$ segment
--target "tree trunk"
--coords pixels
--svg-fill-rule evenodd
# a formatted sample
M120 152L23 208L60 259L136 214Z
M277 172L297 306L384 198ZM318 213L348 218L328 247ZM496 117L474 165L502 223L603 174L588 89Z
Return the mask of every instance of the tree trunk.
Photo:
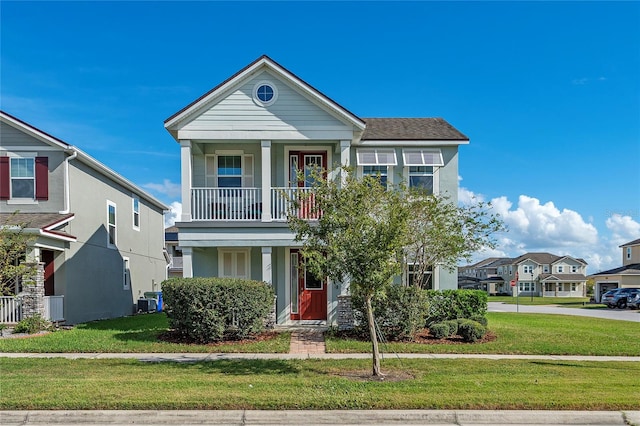
M372 344L372 356L373 366L372 373L374 377L378 377L382 375L380 367L380 356L378 347L377 334L375 329L375 325L371 301L372 297L370 294L366 298L366 305L368 320L369 325L370 337Z

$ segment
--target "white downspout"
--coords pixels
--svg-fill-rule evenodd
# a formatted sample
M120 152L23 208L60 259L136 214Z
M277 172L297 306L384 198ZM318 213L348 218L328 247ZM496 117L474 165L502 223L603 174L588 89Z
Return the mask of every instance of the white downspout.
M65 158L64 179L64 190L65 194L64 205L64 210L59 212L59 214L66 214L70 212L70 192L69 169L69 162L77 157L78 153L74 150L72 154Z

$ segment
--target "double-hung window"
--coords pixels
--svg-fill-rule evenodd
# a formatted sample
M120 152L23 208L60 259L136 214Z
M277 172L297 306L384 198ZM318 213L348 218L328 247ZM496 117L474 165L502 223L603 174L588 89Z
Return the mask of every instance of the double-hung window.
M218 187L223 188L238 188L242 187L242 156L238 155L220 155L217 159L217 165Z
M140 229L140 203L139 198L133 196L132 201L132 205L133 225L133 229L139 231Z
M405 170L405 178L410 188L417 188L425 191L430 194L434 193L434 171L436 167L440 167L444 165L442 154L440 149L403 149L403 162Z
M16 204L33 202L40 200L48 200L48 157L38 157L33 153L13 153L8 156L0 156L0 200L10 200Z
M22 198L35 199L35 158L11 158L10 161L11 185L11 198Z
M386 188L390 182L389 179L389 171L393 166L397 165L397 161L395 149L391 148L373 148L371 149L360 149L356 150L357 164L361 176L372 176L378 178L381 184Z

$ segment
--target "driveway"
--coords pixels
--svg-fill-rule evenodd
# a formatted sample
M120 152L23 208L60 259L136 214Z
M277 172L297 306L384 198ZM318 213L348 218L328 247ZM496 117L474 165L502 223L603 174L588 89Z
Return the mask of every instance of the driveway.
M536 305L525 305L507 304L500 302L488 302L488 312L513 312L532 313L555 314L580 316L602 318L607 319L640 322L640 311L627 309L609 309L605 308L601 309L564 308L559 306L551 305L546 305L542 306Z

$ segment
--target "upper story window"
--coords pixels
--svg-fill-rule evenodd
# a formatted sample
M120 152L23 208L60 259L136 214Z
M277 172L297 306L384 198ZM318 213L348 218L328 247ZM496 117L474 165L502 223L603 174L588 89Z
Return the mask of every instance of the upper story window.
M418 188L426 191L430 194L434 193L433 192L433 167L429 166L409 166L408 177L409 188Z
M523 273L528 274L533 274L533 266L531 265L524 265L523 268Z
M278 92L276 86L272 83L268 81L260 81L254 86L253 93L253 97L256 104L264 106L268 106L273 104L277 100Z
M631 259L632 255L632 249L631 247L627 247L626 250L626 259Z
M133 229L136 230L140 230L140 205L139 198L135 197L132 199L132 203L133 225Z
M237 188L242 187L242 156L238 155L222 155L218 157L217 165L218 185L216 186L223 188Z
M387 166L362 166L362 176L369 176L376 177L380 182L383 187L387 187L388 181L388 170Z
M397 165L397 161L395 149L391 148L375 148L373 149L357 149L356 153L357 163L361 176L377 176L379 179L382 185L386 187L388 183L389 167Z
M213 155L205 155L205 186L219 188L248 188L253 187L254 182L253 175L253 154L245 154L241 151L226 152L222 151Z
M0 158L0 200L14 200L18 202L27 202L35 200L48 200L48 157L37 157L27 153L25 154L15 154L10 157L4 156Z
M107 200L107 229L108 233L107 246L111 248L115 248L117 243L116 206L116 204L112 202Z
M571 272L573 273L577 273L578 271L578 266L574 265L572 265L571 268Z
M564 266L562 265L558 265L557 268L557 272L559 273L563 273L564 271Z
M549 273L549 265L543 265L543 272L545 273Z

